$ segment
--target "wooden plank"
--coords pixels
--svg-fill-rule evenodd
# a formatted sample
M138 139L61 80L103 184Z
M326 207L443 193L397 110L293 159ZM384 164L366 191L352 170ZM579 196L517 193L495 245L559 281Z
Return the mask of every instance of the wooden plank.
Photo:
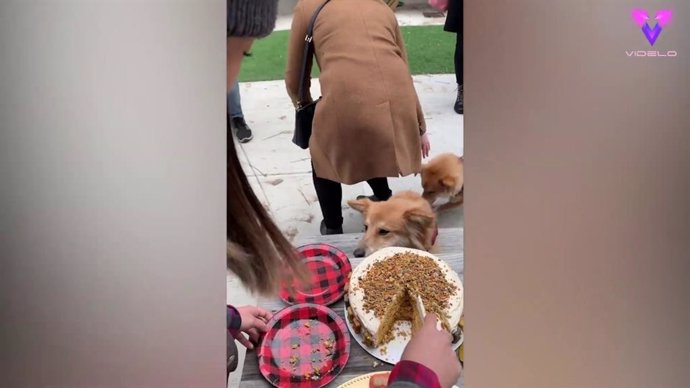
M436 247L432 252L449 264L451 268L464 278L464 234L462 228L440 229ZM329 386L335 387L363 374L378 371L384 371L392 369L392 365L381 363L367 353L356 341L352 338L350 352L350 357L344 370ZM308 244L316 242L329 244L347 252L353 268L357 266L363 259L351 256L363 234L341 234L343 235L320 236L315 238L301 239L296 245ZM265 388L270 386L259 372L257 359L254 352L247 352L245 359L240 388ZM287 306L277 298L260 300L259 305L275 312ZM329 307L344 319L344 302L341 300ZM462 388L462 378L458 385Z

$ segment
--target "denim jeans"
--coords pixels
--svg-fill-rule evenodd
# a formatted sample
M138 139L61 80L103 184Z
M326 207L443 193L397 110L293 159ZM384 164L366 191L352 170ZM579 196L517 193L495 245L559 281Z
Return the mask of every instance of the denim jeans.
M238 117L243 118L244 116L242 110L240 92L239 82L236 81L232 90L228 93L227 98L227 105L228 113L231 118L235 118Z

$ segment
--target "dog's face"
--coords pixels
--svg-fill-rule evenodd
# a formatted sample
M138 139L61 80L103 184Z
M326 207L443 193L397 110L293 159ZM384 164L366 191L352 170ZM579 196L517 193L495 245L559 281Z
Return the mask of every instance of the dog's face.
M444 177L434 171L425 173L422 169L422 174L423 198L433 205L438 200L450 198L454 193L454 189L456 185L456 181L451 177Z
M451 154L445 154L435 158L428 163L422 166L421 177L423 190L423 198L433 205L438 200L447 200L460 192L463 186L463 167L462 160Z
M415 197L395 196L384 202L373 202L367 199L347 201L350 206L363 214L365 227L365 234L354 253L356 257L364 257L382 248L395 246L427 250L431 248L430 239L434 232L435 228L436 217L430 207L418 193Z

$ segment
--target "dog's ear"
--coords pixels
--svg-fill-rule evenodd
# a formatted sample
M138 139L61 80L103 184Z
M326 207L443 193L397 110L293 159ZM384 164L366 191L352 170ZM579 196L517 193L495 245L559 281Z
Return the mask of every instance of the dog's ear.
M411 223L418 225L424 228L431 226L435 220L435 216L433 213L429 213L420 209L412 209L404 212L404 219Z
M455 185L453 178L449 177L445 177L441 179L440 178L439 182L442 187L447 188L453 188Z
M371 202L369 199L365 198L364 199L356 200L350 200L347 202L350 207L355 210L361 213L365 213L367 210Z

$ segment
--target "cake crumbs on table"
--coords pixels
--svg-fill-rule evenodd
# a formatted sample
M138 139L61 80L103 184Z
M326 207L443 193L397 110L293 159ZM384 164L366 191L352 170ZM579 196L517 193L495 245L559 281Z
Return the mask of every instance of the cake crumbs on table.
M332 349L334 345L334 341L329 339L327 339L323 341L323 346L328 350Z

